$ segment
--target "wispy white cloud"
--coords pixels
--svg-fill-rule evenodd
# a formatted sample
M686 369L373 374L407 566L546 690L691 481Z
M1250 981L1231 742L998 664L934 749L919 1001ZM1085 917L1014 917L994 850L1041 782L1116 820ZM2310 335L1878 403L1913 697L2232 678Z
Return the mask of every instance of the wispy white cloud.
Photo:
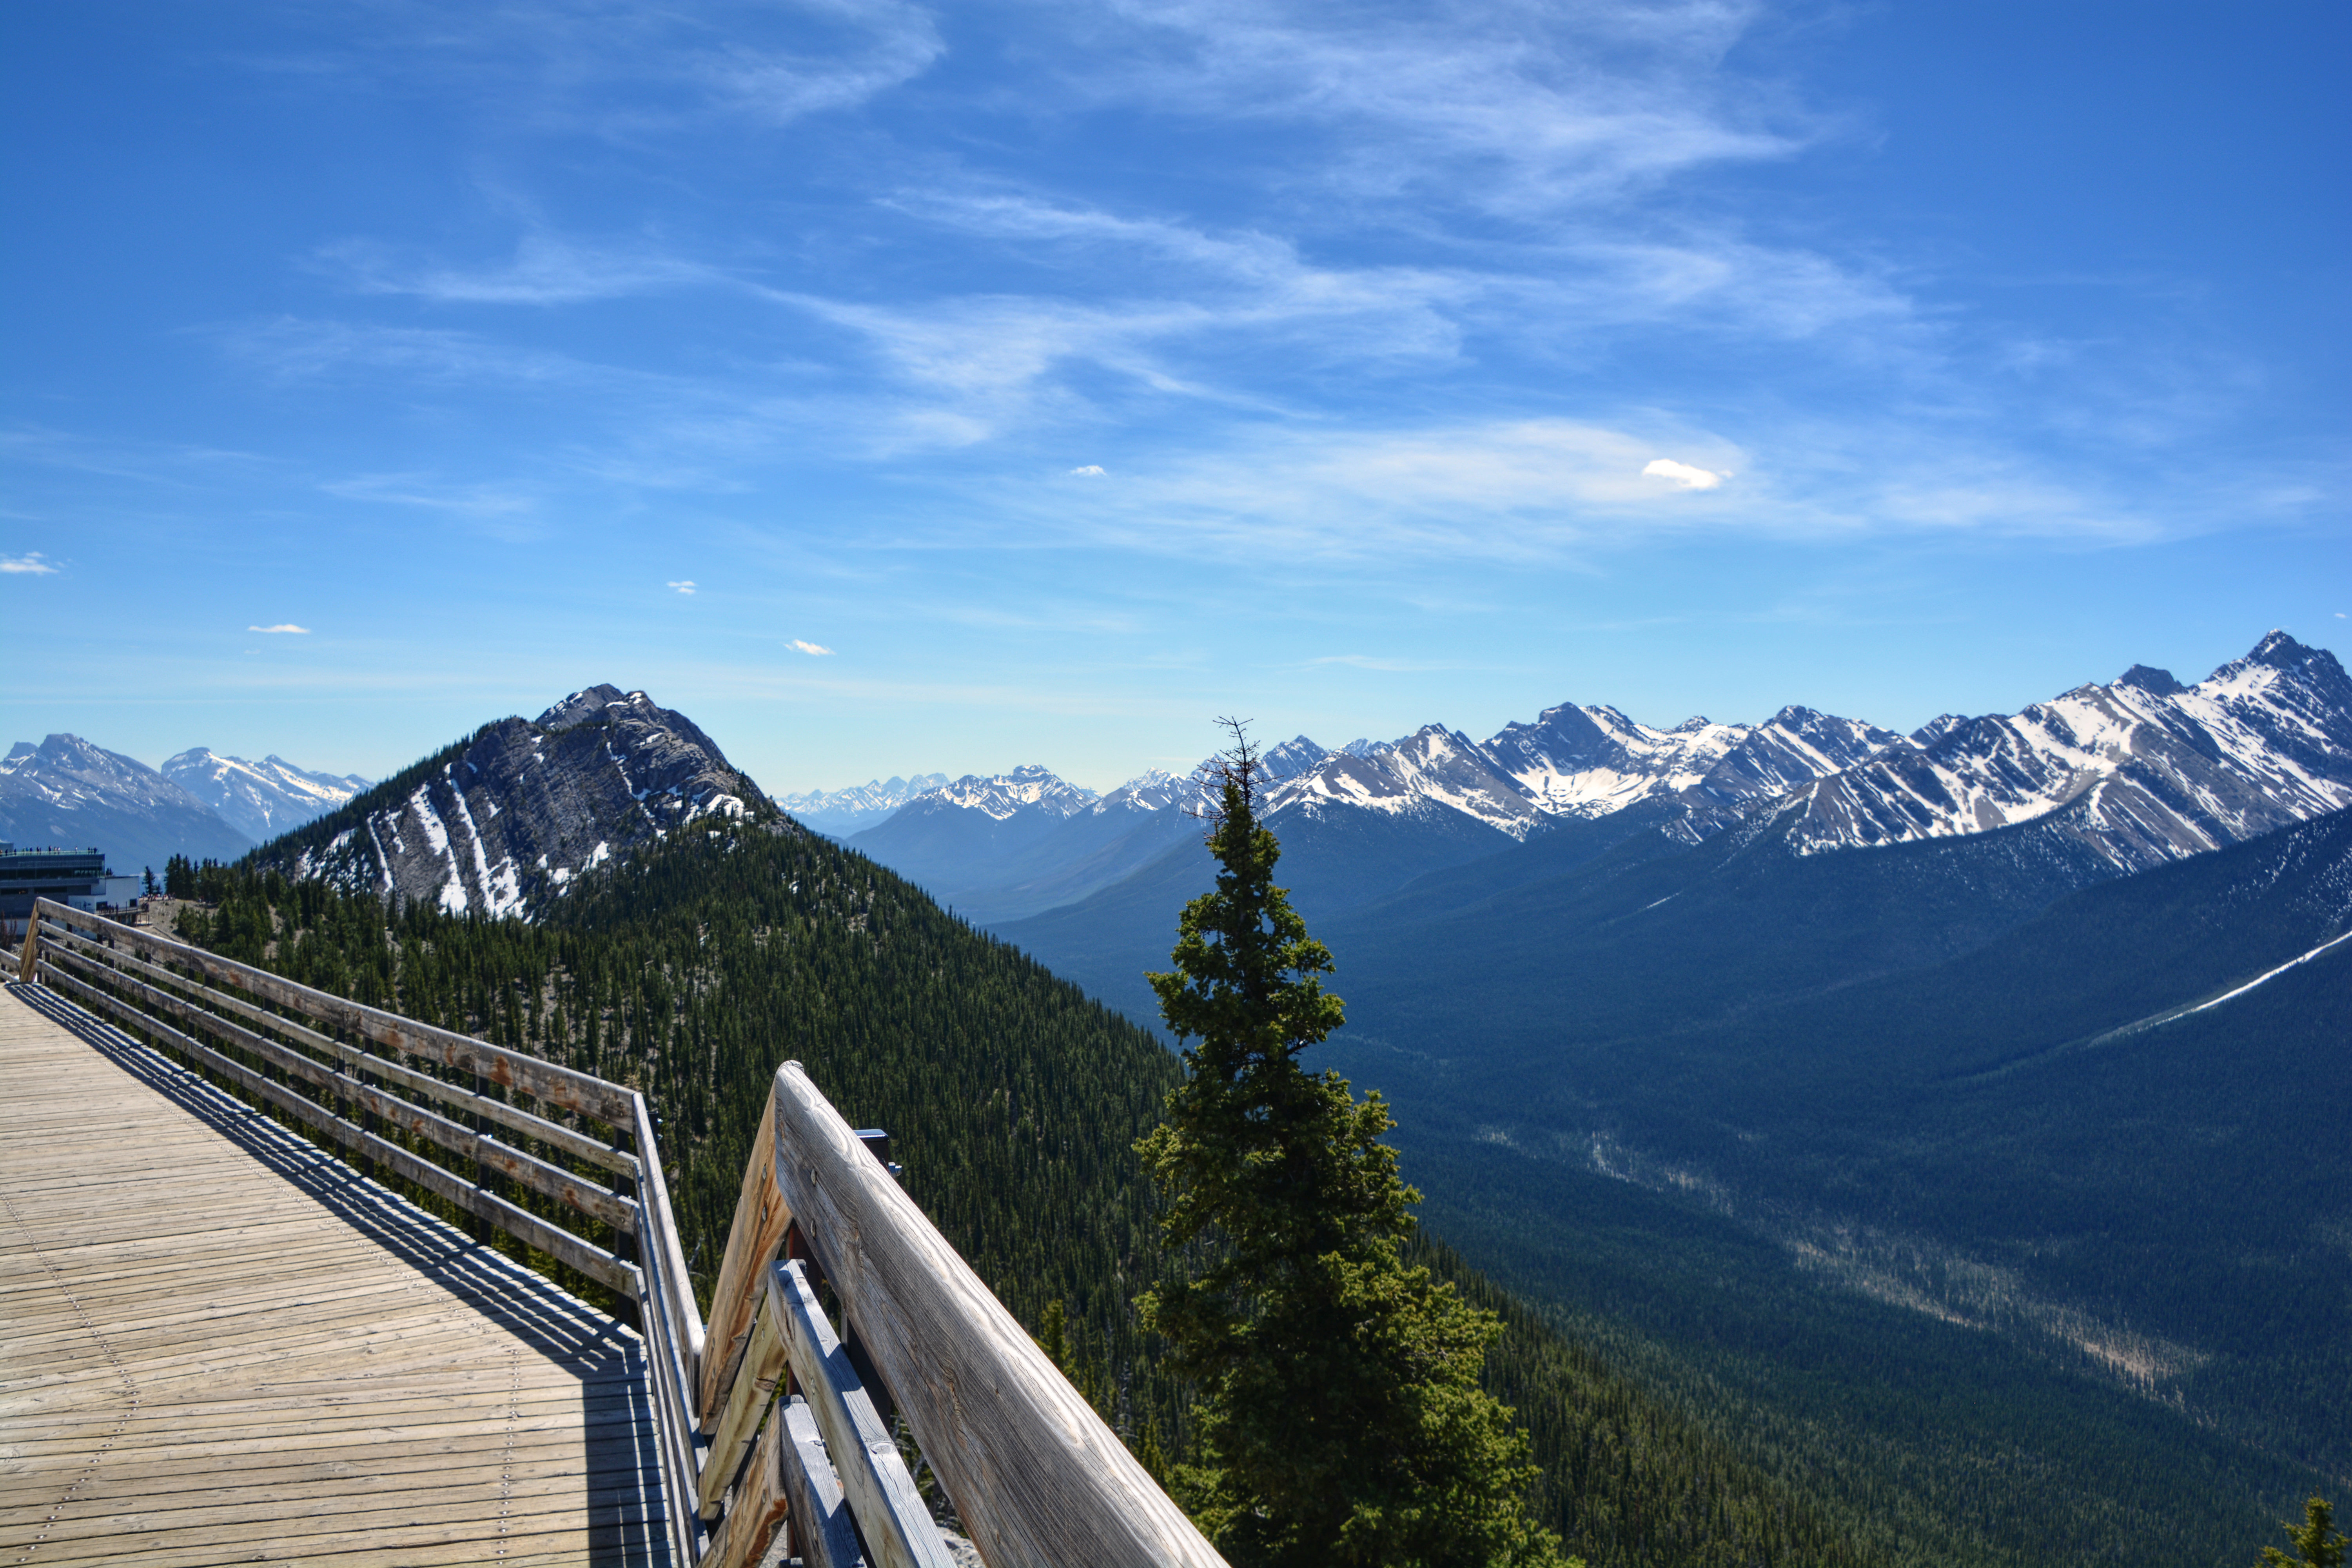
M921 76L947 52L929 9L898 0L822 0L807 8L833 22L849 41L830 55L745 47L738 40L692 58L686 69L705 88L713 107L772 124L787 123L814 114L854 107Z
M835 650L814 642L799 639L791 639L786 646L804 655L814 657L834 657Z
M39 552L12 556L0 556L0 574L42 575L56 574L60 569Z
M670 581L666 585L670 589L685 596L691 596L697 592L697 584L691 580Z
M310 629L292 623L282 623L269 626L248 625L248 632L274 635L311 635Z
M1668 480L1684 489L1711 489L1718 487L1730 476L1667 458L1656 458L1644 465L1642 470L1643 475Z
M1789 156L1813 132L1783 100L1721 68L1724 57L1763 9L1737 0L1542 8L1481 3L1419 12L1344 5L1267 4L1261 0L1197 0L1190 5L1110 7L1129 25L1104 39L1118 52L1089 50L1086 74L1070 73L1070 90L1213 121L1274 121L1324 133L1320 143L1294 134L1270 140L1299 184L1370 202L1403 196L1528 217L1609 198L1696 167Z
M1083 477L1106 477L1107 470L1100 465L1088 464L1068 469L1069 475Z
M632 296L684 287L731 284L722 270L645 243L585 243L536 230L521 237L510 259L471 268L419 259L404 259L379 242L352 239L330 245L318 252L317 262L363 293L414 296L435 302L554 306Z
M1422 673L1454 667L1393 658L1349 654L1315 657L1306 662L1311 666L1341 666L1384 673Z
M814 0L798 6L721 2L687 9L614 5L599 0L514 0L490 6L440 0L405 0L339 16L310 43L244 58L257 71L405 93L435 88L462 103L467 119L623 141L692 130L719 123L781 125L862 104L923 74L946 47L928 10L902 0Z
M537 495L490 483L449 484L419 474L375 474L321 483L320 489L343 499L426 509L481 519L520 517L537 510L541 502Z
M1063 491L1004 487L989 500L1073 541L1139 550L1283 561L1398 562L1423 558L1517 561L1587 559L1661 537L1710 533L1811 541L1927 533L2053 537L2111 543L2155 538L2179 525L2000 451L1882 426L1845 431L1792 425L1773 428L1759 451L1701 429L1643 430L1546 418L1346 431L1262 429L1217 449L1126 461L1117 489L1089 491L1083 507ZM1662 445L1697 460L1653 457Z
M210 329L210 334L228 353L274 376L298 379L361 373L386 374L410 382L473 385L521 385L567 390L656 386L667 378L587 361L563 353L513 345L478 332L289 317Z

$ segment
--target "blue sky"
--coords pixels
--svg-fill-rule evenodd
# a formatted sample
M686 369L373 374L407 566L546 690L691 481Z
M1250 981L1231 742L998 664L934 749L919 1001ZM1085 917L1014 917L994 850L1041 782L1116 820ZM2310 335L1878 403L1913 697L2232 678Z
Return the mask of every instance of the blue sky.
M1334 743L1442 721L1480 736L1559 701L1612 702L1648 722L1761 718L1791 700L1907 729L1940 712L2003 710L2145 661L2195 679L2273 627L2352 653L2346 63L2352 16L2341 4L1300 5L136 5L88 1L0 12L7 211L0 402L0 594L9 741L66 729L152 762L191 744L379 775L482 721L608 679L688 711L773 792L1041 761L1097 787L1212 750L1219 713Z

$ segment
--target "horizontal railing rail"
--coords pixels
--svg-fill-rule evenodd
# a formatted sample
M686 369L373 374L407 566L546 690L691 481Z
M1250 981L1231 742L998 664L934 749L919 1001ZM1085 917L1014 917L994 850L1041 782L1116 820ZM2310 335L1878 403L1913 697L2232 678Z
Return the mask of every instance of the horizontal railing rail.
M18 979L44 984L226 1080L263 1105L594 1280L632 1303L643 1336L673 1555L693 1564L705 1548L697 1506L702 1458L693 1414L704 1340L646 1103L637 1091L502 1047L350 1001L161 935L45 899L37 901L18 956ZM578 1218L562 1224L497 1190L499 1182ZM545 1116L487 1091L488 1086L534 1098ZM604 1124L610 1137L553 1120L564 1114ZM611 1231L610 1247L575 1228L593 1220ZM473 1078L474 1089L435 1075L435 1068Z

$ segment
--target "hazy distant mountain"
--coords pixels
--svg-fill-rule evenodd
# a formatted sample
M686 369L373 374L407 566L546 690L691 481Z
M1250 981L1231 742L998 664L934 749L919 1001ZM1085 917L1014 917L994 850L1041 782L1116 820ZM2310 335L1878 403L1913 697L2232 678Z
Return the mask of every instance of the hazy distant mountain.
M1175 844L1200 837L1202 818L1216 799L1206 761L1183 776L1151 769L1103 795L1067 783L1040 765L992 776L969 775L917 796L883 823L857 833L849 842L977 922L1012 920L1077 900L1133 872ZM1261 760L1265 777L1279 785L1311 772L1333 753L1304 735L1267 749Z
M98 847L108 855L112 870L129 876L151 868L160 876L172 855L232 859L250 849L254 840L217 815L207 804L158 771L68 733L56 733L37 746L18 742L0 763L0 838L25 847Z
M777 804L803 825L831 837L843 837L882 820L918 795L948 784L948 774L934 772L908 778L897 776L836 791L812 791L782 796Z
M373 782L353 773L339 776L299 768L272 753L258 763L195 747L165 760L162 773L214 809L224 819L250 838L264 842L340 806L373 786Z
M572 880L652 837L702 821L726 821L767 800L688 718L658 706L647 695L602 684L572 694L531 721L501 719L270 846L264 858L296 876L323 878L347 889L432 902L451 912L526 916Z

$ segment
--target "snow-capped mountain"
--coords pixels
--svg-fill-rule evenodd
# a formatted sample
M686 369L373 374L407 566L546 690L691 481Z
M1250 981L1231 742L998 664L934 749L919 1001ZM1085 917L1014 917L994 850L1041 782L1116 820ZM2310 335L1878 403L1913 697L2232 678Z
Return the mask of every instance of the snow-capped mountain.
M1441 725L1431 724L1395 742L1329 753L1314 768L1272 791L1270 818L1286 810L1349 806L1391 813L1450 809L1522 840L1555 818L1600 816L1660 795L1679 798L1693 810L1712 816L1852 766L1905 741L1894 731L1790 705L1759 725L1723 724L1695 717L1666 731L1640 724L1612 707L1564 705L1546 710L1533 723L1513 723L1482 744Z
M195 747L167 759L161 769L163 775L205 804L245 836L264 842L340 806L372 787L373 782L354 774L338 776L299 768L272 753L258 763Z
M0 839L23 847L99 847L120 874L134 875L150 867L160 876L172 855L232 859L252 847L252 839L218 816L210 805L153 768L67 732L48 735L38 746L18 742L0 763Z
M2126 871L2238 840L2352 803L2352 689L2333 656L2276 633L2195 688L2138 665L2111 686L2089 685L2012 716L1942 716L1910 735L1794 704L1753 725L1692 718L1670 729L1654 729L1607 705L1559 705L1481 742L1439 723L1385 744L1357 741L1335 752L1302 735L1265 752L1267 820L1288 839L1311 820L1326 846L1350 845L1369 886L1372 861L1412 868L1421 835L1432 857L1473 855L1486 830L1522 843L1555 826L1652 805L1674 837L1691 842L1767 819L1800 854L1984 831L2042 818L2101 863ZM1215 799L1207 763L1184 778L1156 769L1097 799L1037 766L931 790L859 837L858 847L982 915L1037 909L1048 892L1083 898L1149 843L1178 844ZM1163 815L1170 820L1147 828L1106 826Z
M1082 810L1098 798L1096 791L1066 783L1040 764L1019 766L1009 773L986 776L968 774L917 798L956 808L977 811L1000 822L1026 808L1066 817Z
M1265 751L1260 759L1260 765L1267 778L1281 782L1307 773L1333 753L1305 735L1301 734ZM1201 776L1210 765L1204 762L1195 772L1195 777ZM1367 742L1358 742L1350 744L1368 746Z
M347 889L432 902L451 912L526 916L577 877L647 840L705 818L737 818L767 800L689 719L657 705L645 693L602 685L572 694L532 721L501 720L272 846L266 858L297 876L323 878Z
M2088 684L2013 715L1934 722L1908 744L1804 787L1791 843L1805 853L1969 834L2067 813L2056 826L2125 872L2202 852L2352 804L2352 684L2333 655L2273 630L2246 657L2223 665L2204 681L2185 687L2168 672L2136 665L2112 685Z
M949 784L949 776L942 772L906 777L897 776L836 791L808 791L782 797L779 804L798 821L822 833L842 837L881 821L917 796Z
M1163 811L1173 808L1197 809L1205 791L1200 773L1181 776L1158 769L1151 769L1093 801L1087 809L1090 815Z
M1311 769L1280 784L1269 795L1268 820L1278 819L1286 811L1320 815L1332 808L1357 808L1394 815L1436 809L1455 811L1520 839L1542 819L1542 814L1519 785L1498 771L1487 752L1458 732L1433 723L1394 742L1376 747L1362 754L1346 751L1329 753Z

